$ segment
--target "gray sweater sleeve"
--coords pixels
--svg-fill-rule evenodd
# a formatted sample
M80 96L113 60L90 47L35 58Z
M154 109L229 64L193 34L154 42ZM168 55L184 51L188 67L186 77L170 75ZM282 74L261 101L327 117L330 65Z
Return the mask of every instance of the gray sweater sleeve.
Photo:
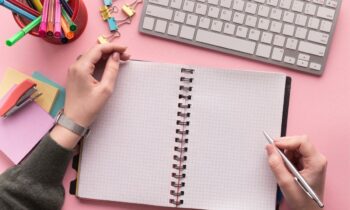
M72 152L62 147L52 140L50 135L44 136L39 144L25 160L20 164L9 169L0 175L0 209L14 209L19 210L26 209L41 210L39 209L52 210L61 209L64 199L64 189L62 185L62 182L67 166L72 155Z

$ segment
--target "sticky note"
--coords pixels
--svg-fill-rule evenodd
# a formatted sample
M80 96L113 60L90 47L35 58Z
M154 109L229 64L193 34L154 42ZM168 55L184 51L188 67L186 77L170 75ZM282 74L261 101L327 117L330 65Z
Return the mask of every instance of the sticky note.
M6 119L0 118L0 150L15 164L17 164L26 157L29 152L37 145L39 141L49 130L53 125L54 119L36 103L30 103ZM5 96L1 99L0 104L6 97L6 93ZM14 85L10 90L14 88Z
M38 105L42 107L45 111L49 113L54 103L59 90L56 88L52 86L38 80L34 79L33 78L13 69L7 69L5 73L3 79L0 84L0 98L2 98L6 93L13 85L18 84L21 82L26 79L30 79L36 83L38 91L42 93L42 95L34 101L38 104Z
M58 89L59 90L57 95L56 100L51 109L50 114L51 116L55 117L60 110L64 107L66 93L65 92L65 88L61 86L53 81L49 79L39 72L33 72L32 75L32 77L36 79L46 83Z

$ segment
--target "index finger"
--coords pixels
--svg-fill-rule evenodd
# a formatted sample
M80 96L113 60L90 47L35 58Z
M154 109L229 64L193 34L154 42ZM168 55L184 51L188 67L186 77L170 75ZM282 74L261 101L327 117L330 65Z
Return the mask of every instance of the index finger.
M115 52L123 53L128 48L124 46L120 46L114 43L107 43L105 44L99 44L95 46L91 49L83 56L80 59L84 60L93 64L95 64L101 59L104 54L111 54Z
M294 151L296 150L304 157L311 157L317 154L317 151L310 141L308 140L307 136L295 136L291 137L286 137L280 138L276 141L274 142L277 147L281 149L286 149L290 151Z

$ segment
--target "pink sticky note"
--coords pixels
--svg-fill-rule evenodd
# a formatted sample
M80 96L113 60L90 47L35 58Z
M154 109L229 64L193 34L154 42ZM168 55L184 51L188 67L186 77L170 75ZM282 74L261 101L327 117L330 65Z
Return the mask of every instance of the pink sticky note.
M35 103L30 103L17 112L5 119L0 118L0 150L12 161L17 164L36 146L39 141L48 131L52 126L55 120L39 106ZM5 96L3 100L7 97Z

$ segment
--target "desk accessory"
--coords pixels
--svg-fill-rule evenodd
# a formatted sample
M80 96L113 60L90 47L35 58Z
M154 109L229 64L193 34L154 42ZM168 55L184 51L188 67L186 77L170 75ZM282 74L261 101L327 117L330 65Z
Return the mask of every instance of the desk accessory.
M249 209L270 210L275 208L277 184L268 166L267 159L261 139L261 130L265 128L275 135L285 134L290 86L290 78L283 74L243 71L223 70L182 65L162 64L149 62L131 61L121 66L116 84L115 91L92 127L92 133L83 141L79 158L74 158L74 167L78 167L78 182L72 182L71 193L75 193L80 198L96 199L161 206L204 209Z
M280 66L320 76L324 71L341 4L341 0L315 0L311 1L289 0L258 0L254 1L246 0L210 0L196 3L192 0L148 0L144 6L142 16L138 30L143 33L209 49L214 50Z
M10 116L28 104L32 102L37 98L42 95L42 93L38 92L36 88L36 84L30 80L25 80L19 84L12 90L8 94L9 96L5 99L4 103L0 106L0 117L5 118L9 117Z

